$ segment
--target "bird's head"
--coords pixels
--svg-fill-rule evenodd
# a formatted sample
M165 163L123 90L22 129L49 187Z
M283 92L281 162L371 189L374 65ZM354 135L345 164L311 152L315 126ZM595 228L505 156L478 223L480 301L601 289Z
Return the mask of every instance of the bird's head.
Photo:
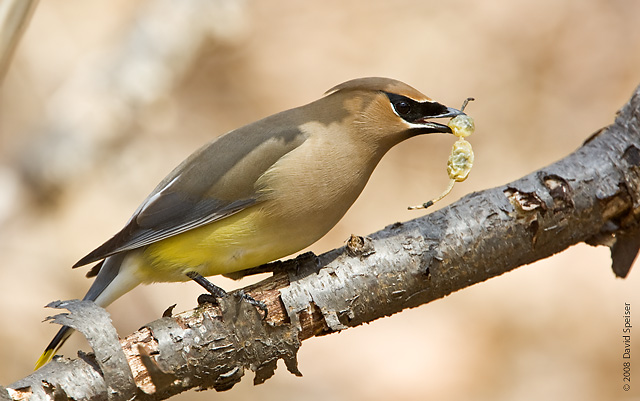
M431 133L452 133L451 129L447 125L432 121L439 118L450 118L464 113L457 109L451 108L433 100L405 83L388 78L371 77L351 80L336 86L328 91L324 99L339 102L353 123L354 130L367 135L370 139L392 146L412 136Z

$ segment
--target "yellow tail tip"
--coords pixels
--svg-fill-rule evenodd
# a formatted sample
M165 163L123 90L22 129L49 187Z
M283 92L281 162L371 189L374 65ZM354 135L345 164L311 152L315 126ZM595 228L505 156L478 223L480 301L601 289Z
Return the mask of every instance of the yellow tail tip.
M47 363L53 358L55 351L55 349L47 349L40 357L36 363L35 368L34 370L38 370L39 368L43 366Z

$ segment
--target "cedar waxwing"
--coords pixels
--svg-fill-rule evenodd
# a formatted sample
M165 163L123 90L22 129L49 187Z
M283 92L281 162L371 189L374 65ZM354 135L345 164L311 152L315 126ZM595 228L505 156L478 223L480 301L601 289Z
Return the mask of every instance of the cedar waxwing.
M87 276L97 276L84 298L104 307L141 283L186 281L194 279L202 284L203 276L232 273L257 266L297 252L321 238L338 222L358 197L381 158L393 146L413 136L431 133L452 133L448 126L429 120L465 114L436 102L404 83L387 78L362 78L349 81L332 88L320 99L309 104L276 114L230 132L210 142L187 158L162 181L141 204L120 232L76 263L76 267L99 261ZM48 362L72 332L71 328L63 326L38 360L36 369Z

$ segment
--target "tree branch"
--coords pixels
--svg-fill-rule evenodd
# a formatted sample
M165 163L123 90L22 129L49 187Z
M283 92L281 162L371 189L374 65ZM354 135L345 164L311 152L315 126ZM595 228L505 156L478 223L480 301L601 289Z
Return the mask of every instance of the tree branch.
M97 357L81 354L79 359L71 360L60 358L9 387L9 400L32 396L41 399L72 397L76 399L164 399L191 388L227 390L240 380L247 368L255 372L254 383L259 384L273 375L278 359L283 359L289 371L298 375L296 355L301 342L311 337L343 330L426 303L521 266L552 255L580 242L611 246L614 271L620 277L626 276L639 247L640 131L640 86L611 125L593 135L577 151L557 162L506 185L468 195L448 207L408 222L394 224L365 238L353 236L344 247L316 256L304 255L288 262L276 262L267 266L275 275L243 290L268 305L269 315L265 321L254 307L234 296L221 300L219 306L206 306L152 322L120 342L126 358L119 358L120 347L113 335L109 320L103 316L98 322L89 316L96 307L92 303L75 302L52 305L69 309L71 314L53 318L56 322L73 325L89 339ZM90 330L88 326L107 327L103 330Z

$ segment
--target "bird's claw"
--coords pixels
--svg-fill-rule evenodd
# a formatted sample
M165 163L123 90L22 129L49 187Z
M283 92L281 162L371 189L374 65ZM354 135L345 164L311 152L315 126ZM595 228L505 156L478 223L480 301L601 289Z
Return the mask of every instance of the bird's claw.
M255 299L250 295L246 293L242 290L238 290L238 294L242 300L243 300L254 306L264 313L262 320L266 320L268 313L268 309L266 305L263 301L259 301Z

